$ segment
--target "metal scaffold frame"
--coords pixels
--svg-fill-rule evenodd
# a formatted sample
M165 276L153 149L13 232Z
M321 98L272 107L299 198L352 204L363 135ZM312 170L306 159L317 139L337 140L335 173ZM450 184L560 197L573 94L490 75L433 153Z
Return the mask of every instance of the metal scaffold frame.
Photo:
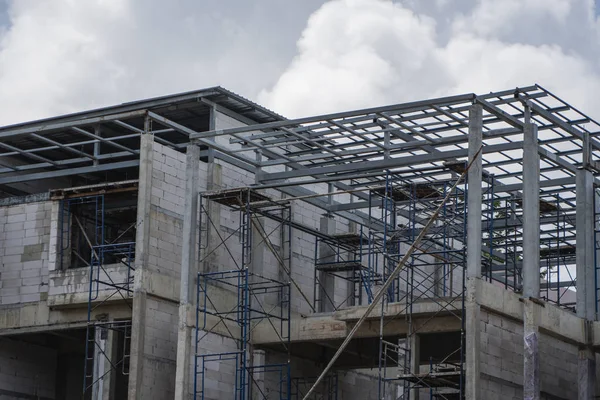
M412 391L427 390L430 396L445 398L463 395L463 341L459 340L456 347L429 359L428 371L422 371L418 349L411 348L418 345L420 331L426 324L415 325L413 318L413 304L427 300L438 306L436 311L429 317L430 321L438 315L447 315L457 318L457 325L461 326L460 337L464 337L464 308L466 253L465 249L466 237L466 188L464 184L453 188L452 182L425 183L408 181L388 172L384 185L371 190L371 196L382 199L382 207L370 211L370 216L383 224L383 230L372 232L371 270L382 272L384 282L393 273L417 238L416 232L439 210L437 219L392 282L381 301L379 349L380 353L378 370L379 384L379 398L388 398L390 383L395 387L394 398L408 399ZM396 318L405 318L408 327L407 336L399 337L393 344L384 335L385 327ZM386 309L390 303L398 303L402 305L396 315L390 316Z
M270 202L267 197L246 189L202 194L200 202L200 251L201 257L199 265L203 265L216 249L221 248L230 255L237 268L233 270L199 272L197 286L194 378L194 398L204 399L207 390L205 378L208 364L213 361L229 361L233 363L235 373L233 399L268 398L261 385L265 378L256 375L276 375L278 399L289 399L291 391L290 348L290 291L291 285L250 271L252 267L252 235L258 234L289 275L289 264L285 266L291 259L291 234L289 205ZM257 364L253 361L251 337L253 331L259 323L268 324L277 334L280 340L280 351L286 355L286 362ZM218 244L210 248L205 226L216 228L216 222L212 220L207 205L208 200L225 205L239 212L240 226L226 237L215 231L219 238ZM220 326L223 334L235 341L236 351L208 353L202 351L202 342L209 333L217 332ZM279 228L287 233L281 237L288 243L277 252L269 236ZM270 218L278 223L276 228L268 233L256 215ZM234 247L227 241L234 237L238 239L239 258L234 257ZM223 305L223 293L233 299L233 304ZM213 301L213 292L221 294L220 301ZM266 203L259 206L249 204L260 200ZM214 324L209 321L209 316L216 317Z
M105 213L105 194L100 194L68 196L60 200L59 215L58 255L57 260L61 268L68 268L72 257L76 257L88 270L88 293L83 392L83 397L90 396L96 398L101 395L103 378L115 373L127 376L129 371L131 332L131 320L109 320L106 314L97 313L105 304L118 302L127 305L130 309L133 292L133 279L135 252L135 242L119 242L122 235L112 242L108 242L105 233L106 226ZM72 209L83 206L90 206L92 216L77 216ZM74 227L78 228L80 239L77 243L73 243L72 234ZM113 276L116 271L108 270L108 265L122 267L119 276ZM87 224L92 224L92 234L85 233ZM89 261L82 256L84 250L89 251ZM117 345L117 341L122 341L122 348L111 348ZM111 347L107 343L108 339L112 341Z

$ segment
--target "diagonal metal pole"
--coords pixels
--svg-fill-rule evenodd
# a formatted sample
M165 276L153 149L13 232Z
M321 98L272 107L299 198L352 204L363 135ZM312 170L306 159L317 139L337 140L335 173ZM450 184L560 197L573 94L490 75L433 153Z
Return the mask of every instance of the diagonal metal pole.
M483 146L481 146L471 161L446 195L443 200L435 211L411 246L390 275L384 284L379 290L361 318L357 322L330 361L310 389L303 398L303 400L308 400L311 394L320 383L350 342L360 327L372 312L384 295L389 287L404 267L406 263L438 216L443 207L450 197L453 192L467 174L474 161L478 159L482 151Z

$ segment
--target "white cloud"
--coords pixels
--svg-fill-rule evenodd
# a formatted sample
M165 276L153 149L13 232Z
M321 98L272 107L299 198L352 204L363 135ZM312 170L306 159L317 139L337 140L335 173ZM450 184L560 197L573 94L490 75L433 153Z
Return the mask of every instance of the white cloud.
M398 4L383 0L332 0L312 15L298 43L298 53L285 72L271 89L262 92L258 100L288 116L296 116L392 103L467 92L485 92L538 83L591 114L600 114L596 109L600 104L596 99L600 84L598 26L590 0L508 0L500 2L495 0L464 1L454 10L450 10L447 2L428 3L431 7L426 10L421 3L408 0Z
M0 35L0 125L143 98L217 85L221 85L250 97L255 96L262 88L273 84L294 54L293 45L311 12L321 4L323 0L309 0L284 4L279 0L264 0L259 3L243 1L203 2L184 0L166 3L160 0L13 0L8 3L9 26Z
M323 0L283 0L201 2L182 0L165 5L162 0L8 0L9 27L0 28L0 125L143 98L220 84L288 116L295 116L392 103L465 92L483 92L537 82L593 115L598 104L595 94L599 88L600 35L591 0L397 0L333 0L323 4Z

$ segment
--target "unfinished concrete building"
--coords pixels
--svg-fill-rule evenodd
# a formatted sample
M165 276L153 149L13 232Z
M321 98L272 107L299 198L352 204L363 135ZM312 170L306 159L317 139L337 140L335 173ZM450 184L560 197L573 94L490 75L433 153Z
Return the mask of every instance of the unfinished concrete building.
M596 351L599 347L597 256L600 206L595 175L600 169L599 124L538 85L482 95L472 94L289 120L222 88L217 87L0 128L0 399L238 399L594 399L596 391Z

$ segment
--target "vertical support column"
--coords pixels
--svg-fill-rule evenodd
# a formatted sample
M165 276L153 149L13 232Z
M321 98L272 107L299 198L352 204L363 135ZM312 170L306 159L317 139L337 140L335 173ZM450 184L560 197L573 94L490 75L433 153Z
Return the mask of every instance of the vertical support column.
M595 209L594 198L595 194L593 173L587 169L591 160L589 141L586 140L583 149L584 166L576 172L576 263L577 279L576 306L577 315L586 320L588 345L579 347L578 360L578 400L590 400L595 398L596 374L596 365L595 354L591 346L590 323L596 319L596 291L595 244Z
M259 369L252 372L252 379L250 380L250 384L252 388L251 393L251 398L254 400L263 400L266 396L265 371ZM264 350L253 350L252 355L252 366L264 366L266 363L266 354Z
M102 324L97 324L94 333L94 358L93 377L92 396L92 400L104 400L105 377L108 382L110 379L110 374L105 374L106 370L106 344L107 334L105 326Z
M188 319L193 314L193 307L194 291L197 272L197 246L198 214L199 179L199 165L200 147L191 143L187 146L186 161L186 185L183 228L182 259L180 281L180 293L177 353L175 395L175 400L184 400L189 397L190 389L189 379L190 372L192 325Z
M221 205L208 199L204 205L207 218L203 218L203 232L206 237L206 246L204 250L209 256L205 257L204 254L199 255L204 262L199 266L202 272L210 272L221 258L221 249L219 235L216 231L220 228ZM208 154L205 160L207 164L206 187L206 191L214 191L222 189L222 166L215 161L214 152L214 148L210 147L206 150ZM216 112L214 107L210 107L209 126L210 131L216 129ZM208 140L215 141L214 136Z
M250 272L261 276L265 276L265 249L266 245L265 240L265 221L265 217L257 217L250 212L251 236L251 261L249 266Z
M476 400L481 399L480 370L480 324L479 285L479 279L481 275L482 241L482 160L481 153L475 158L482 144L482 106L474 103L469 110L469 160L472 164L468 172L468 185L467 248L467 273L464 324L466 332L465 343L465 399L470 400Z
M204 261L200 267L203 272L210 272L217 263L220 258L221 253L219 236L215 231L220 228L221 205L208 199L205 204L207 218L205 218L203 230L206 235L206 254L210 254L207 257L201 256ZM207 168L206 187L208 191L214 191L222 188L222 167L214 161L214 157L209 157Z
M353 279L356 273L355 271L347 271L348 277L346 284L346 290L347 306L353 306L357 305L356 291L363 291L363 286L361 282L355 283ZM354 234L362 234L358 231L356 222L349 221L348 226L348 232Z
M539 213L539 158L537 138L537 126L531 123L526 123L524 133L523 168L523 296L527 298L530 297L538 298L540 290L539 245L540 230Z
M105 348L106 360L103 374L105 374L103 378L102 400L110 400L115 398L115 390L116 388L115 381L117 374L121 374L124 354L118 352L118 333L115 329L109 328L106 331Z
M417 376L420 372L420 336L416 333L412 333L409 339L410 353L410 373ZM420 394L420 389L414 388L410 390L409 400L419 400Z
M95 141L93 151L94 157L98 157L100 154L100 147L101 145L100 141ZM100 125L96 125L94 128L94 134L99 137L101 136L102 132L101 127ZM93 163L93 164L98 166L99 162L96 158Z
M334 304L333 304L335 293L335 280L334 276L324 271L318 271L318 277L320 284L318 288L320 301L320 312L329 312L334 311ZM320 261L323 262L333 261L334 257L334 252L328 244L321 242L318 249L319 253L318 256ZM331 217L326 215L320 218L320 231L327 234L335 233L335 220Z
M143 356L145 337L146 313L146 303L147 295L143 280L143 274L147 267L149 255L150 219L150 204L152 183L153 146L154 138L150 131L150 119L146 117L144 133L140 136L140 156L139 179L137 211L137 223L135 257L134 290L132 317L132 332L128 394L129 400L141 399L141 389L143 381Z
M527 105L525 119L523 153L523 275L524 323L524 400L540 400L539 345L539 323L536 317L536 306L529 298L539 298L540 286L539 249L540 239L539 200L539 158L537 138L537 126L530 122L529 113L529 109Z
M594 254L595 250L594 239L594 177L592 172L586 169L578 169L576 176L576 262L577 281L576 304L577 315L588 320L595 320L595 275Z

